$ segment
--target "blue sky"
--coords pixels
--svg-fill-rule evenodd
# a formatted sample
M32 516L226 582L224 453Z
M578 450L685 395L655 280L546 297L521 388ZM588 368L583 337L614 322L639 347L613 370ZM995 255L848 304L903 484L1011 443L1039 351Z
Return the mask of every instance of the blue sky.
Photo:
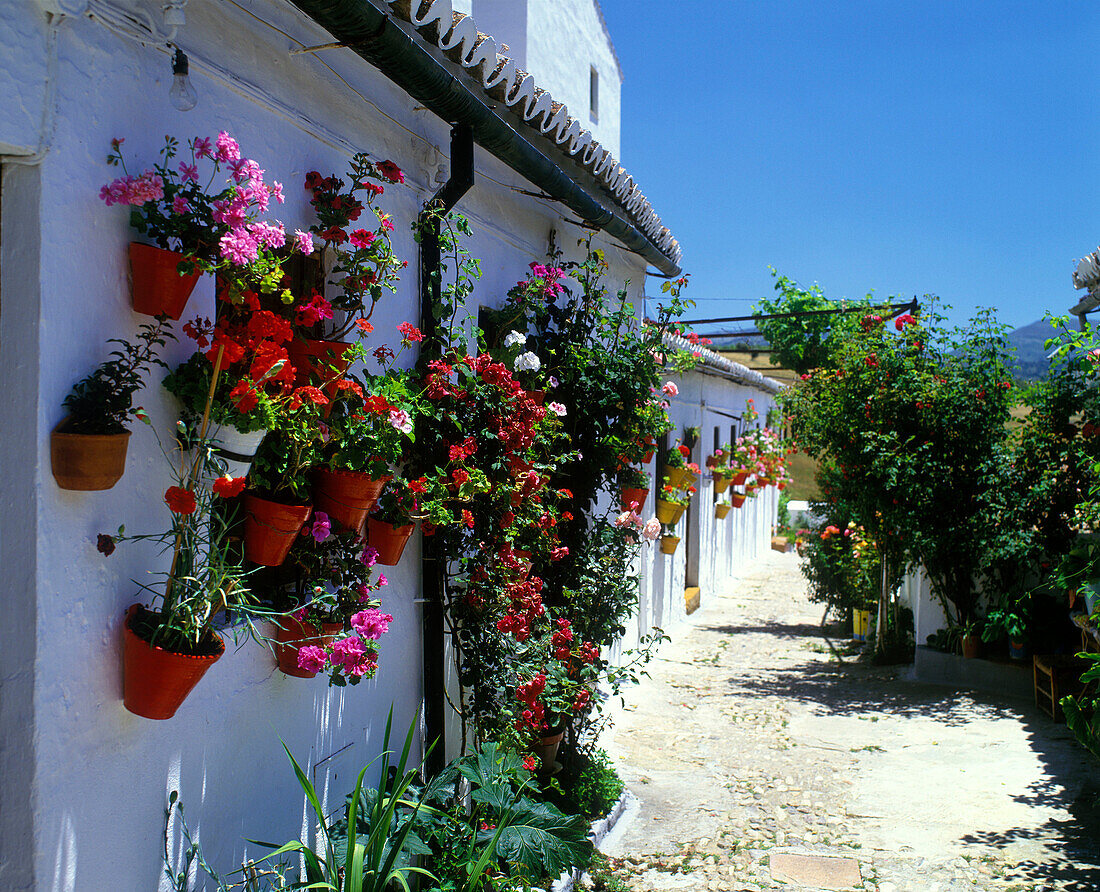
M1062 313L1077 299L1069 278L1075 260L1100 244L1100 2L1041 0L1033 2L786 0L600 0L623 67L622 160L681 244L698 317L747 314L752 300L773 293L769 265L805 284L817 281L829 297L937 294L955 308L951 317L961 323L979 306L997 306L1001 319L1015 327L1033 321L1049 309Z

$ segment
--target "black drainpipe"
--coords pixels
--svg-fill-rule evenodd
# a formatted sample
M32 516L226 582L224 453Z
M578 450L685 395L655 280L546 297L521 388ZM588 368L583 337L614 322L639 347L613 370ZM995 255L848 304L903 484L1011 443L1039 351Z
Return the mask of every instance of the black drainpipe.
M437 741L424 766L429 777L438 774L447 762L444 742L446 686L444 651L444 612L445 556L439 553L437 537L422 537L422 590L424 602L423 649L424 721L426 743ZM440 355L444 349L439 321L434 310L441 298L442 277L438 219L433 220L427 210L421 213L418 225L420 236L420 278L421 298L420 327L425 339L421 346L421 363ZM451 131L450 154L450 177L429 202L429 206L444 214L450 211L474 184L473 133L468 124L454 124ZM423 438L418 438L423 449Z

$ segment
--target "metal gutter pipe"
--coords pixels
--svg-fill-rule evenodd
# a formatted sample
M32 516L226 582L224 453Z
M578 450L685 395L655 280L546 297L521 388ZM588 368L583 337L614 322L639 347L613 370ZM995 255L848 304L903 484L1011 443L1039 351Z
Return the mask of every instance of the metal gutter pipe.
M468 124L475 142L554 199L561 201L584 221L606 232L668 276L677 276L682 271L619 208L600 199L597 188L584 185L590 174L563 155L556 160L526 134L532 130L510 111L498 105L453 72L453 66L440 51L406 32L396 21L367 0L291 0L294 4L335 38L363 58L443 120Z
M421 582L423 597L423 628L422 632L425 742L437 741L424 763L427 776L436 776L446 765L445 728L446 679L444 649L445 641L444 606L446 557L439 552L437 537L422 537ZM421 312L420 325L424 338L421 344L420 363L441 355L440 321L435 312L442 290L439 218L432 218L430 210L424 210L419 219ZM428 203L428 208L444 214L450 211L474 184L473 135L469 125L460 123L453 126L451 132L451 167L449 179Z

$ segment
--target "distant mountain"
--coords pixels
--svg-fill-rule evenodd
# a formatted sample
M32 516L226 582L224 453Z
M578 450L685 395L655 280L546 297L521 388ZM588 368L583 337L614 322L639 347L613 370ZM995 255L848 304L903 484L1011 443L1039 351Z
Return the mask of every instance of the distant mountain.
M1039 320L1014 330L1008 336L1009 343L1016 348L1015 357L1018 378L1026 380L1035 380L1046 376L1049 369L1049 360L1044 345L1046 340L1052 337L1055 331L1047 321Z

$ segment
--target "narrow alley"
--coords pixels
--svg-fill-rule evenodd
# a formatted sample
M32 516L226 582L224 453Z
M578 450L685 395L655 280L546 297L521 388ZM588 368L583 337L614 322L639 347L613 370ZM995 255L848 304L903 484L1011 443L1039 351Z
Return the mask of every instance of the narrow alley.
M629 693L609 747L637 804L602 846L637 890L865 889L880 892L952 892L956 890L1100 890L1100 783L1094 758L1076 744L1069 732L1026 702L1006 702L904 680L909 667L873 667L856 661L849 641L828 637L820 626L822 607L808 602L796 555L771 553L723 596L693 615L651 666L651 677Z

